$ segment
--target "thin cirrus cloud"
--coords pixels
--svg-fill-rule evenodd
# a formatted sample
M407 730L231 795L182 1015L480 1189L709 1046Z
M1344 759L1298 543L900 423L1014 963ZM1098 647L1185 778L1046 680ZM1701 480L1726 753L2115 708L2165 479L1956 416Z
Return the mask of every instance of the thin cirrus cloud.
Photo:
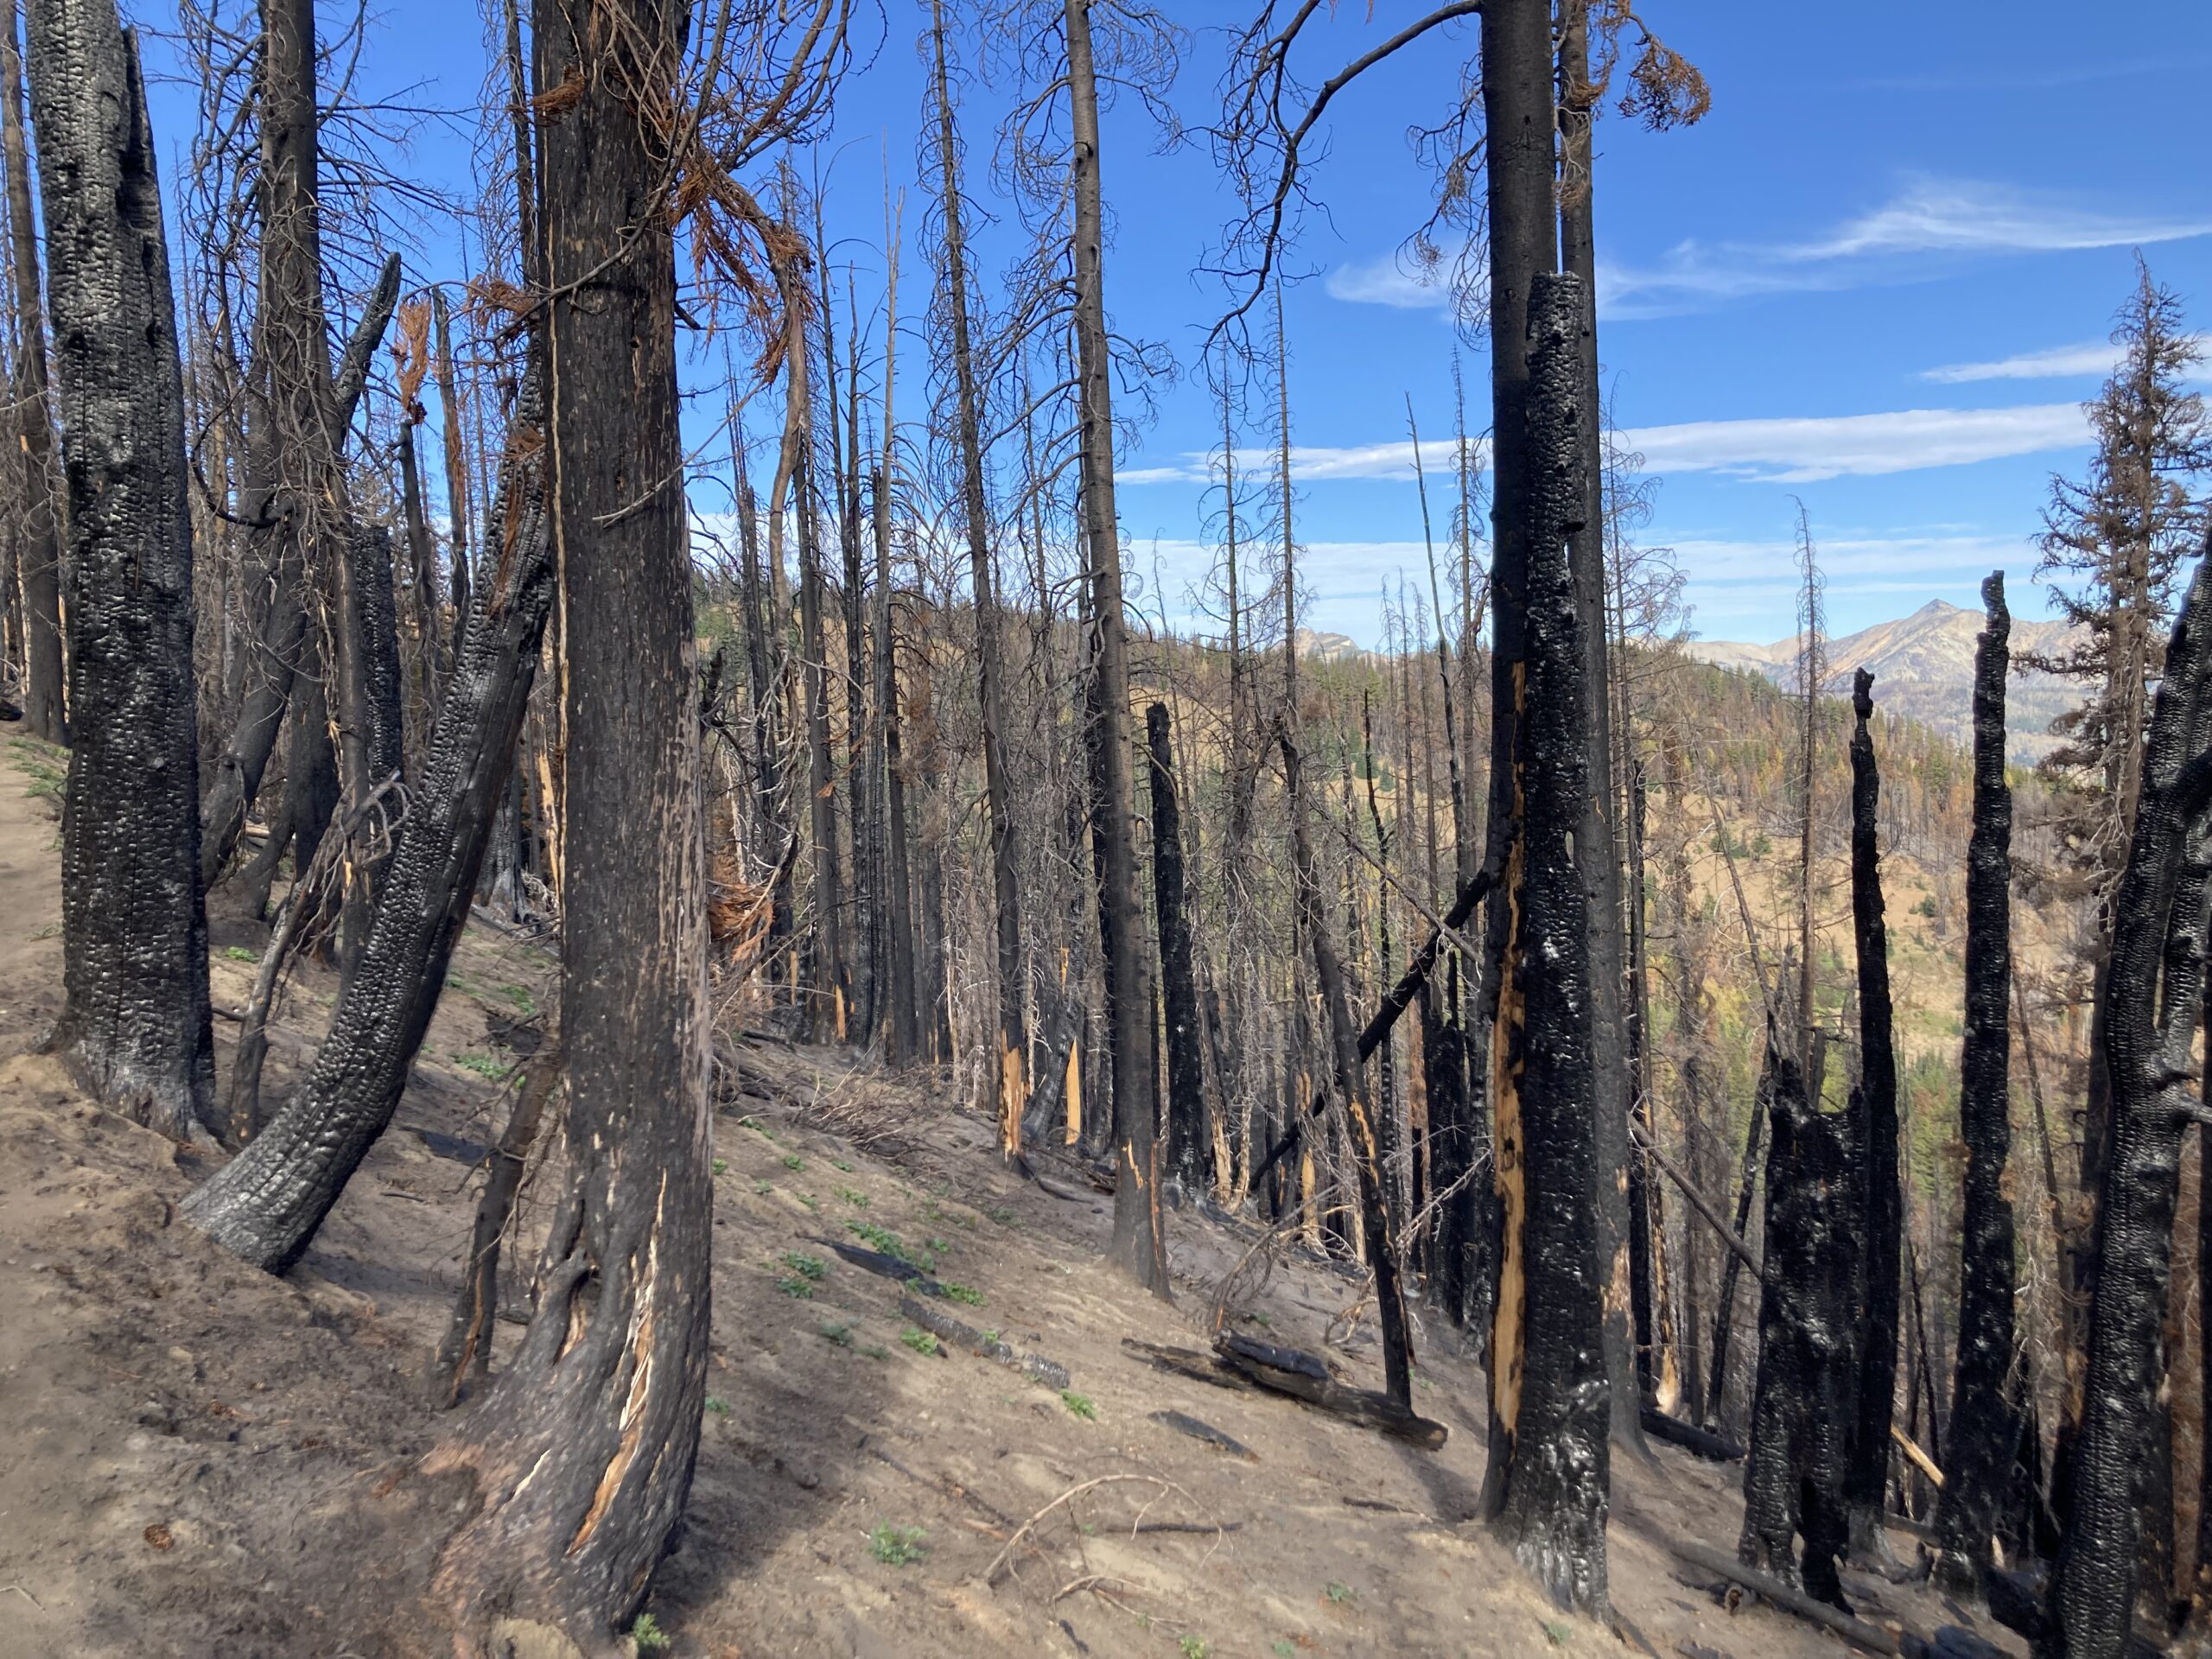
M1685 239L1648 264L1604 263L1598 270L1600 315L1615 321L1679 315L1764 294L1837 289L1926 277L1960 260L2167 243L2212 233L2212 214L2117 213L2083 207L2053 195L1989 181L1910 178L1891 200L1821 234L1796 241L1713 243ZM1400 258L1387 257L1333 267L1325 282L1325 291L1340 301L1408 309L1449 309L1450 288L1434 277L1452 266L1448 257L1433 270L1408 268Z
M1922 378L1947 385L2005 379L2023 379L2107 376L2118 366L2124 348L2110 341L2090 341L2031 351L1993 360L1945 365L1921 372ZM2200 334L2195 338L2200 352L2212 346L2212 336ZM2204 365L2201 361L2188 377L2199 381L2206 378Z
M1659 474L1707 473L1765 482L1799 483L1848 476L1873 476L2072 448L2089 441L2087 416L2081 404L2069 402L1976 410L1909 410L1840 416L1770 417L1691 422L1632 429L1621 435L1649 471ZM1291 474L1296 481L1411 480L1415 458L1410 441L1345 447L1293 446ZM1194 452L1179 465L1134 469L1119 476L1128 484L1209 482L1215 457ZM1424 446L1423 461L1432 474L1446 474L1454 465L1450 446ZM1276 465L1273 451L1254 449L1238 452L1239 470L1259 471ZM1475 464L1484 465L1486 452L1478 445Z

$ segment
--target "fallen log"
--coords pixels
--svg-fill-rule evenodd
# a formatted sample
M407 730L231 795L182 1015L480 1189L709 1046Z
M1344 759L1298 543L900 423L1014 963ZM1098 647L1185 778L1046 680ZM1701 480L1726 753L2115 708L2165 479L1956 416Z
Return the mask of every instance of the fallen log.
M910 1296L900 1297L899 1313L913 1324L953 1346L1018 1370L1047 1387L1064 1390L1070 1387L1069 1373L1059 1363L1040 1356L1020 1354L1001 1341Z
M1257 1454L1227 1433L1197 1418L1175 1410L1161 1410L1150 1413L1150 1420L1248 1462L1258 1462Z
M922 1269L901 1258L821 1236L806 1236L805 1240L829 1249L848 1262L875 1274L908 1284L925 1295L941 1299L945 1294L942 1285Z
M1411 1413L1381 1393L1353 1388L1335 1380L1323 1360L1311 1354L1232 1335L1224 1338L1213 1355L1124 1338L1123 1347L1163 1370L1218 1386L1287 1395L1341 1419L1432 1452L1440 1448L1448 1440L1448 1427Z
M1699 1457L1716 1461L1736 1461L1746 1456L1745 1449L1724 1437L1666 1415L1648 1403L1641 1408L1641 1424L1647 1435L1681 1447Z
M1898 1637L1887 1630L1859 1619L1827 1604L1814 1600L1764 1573L1745 1567L1731 1554L1693 1540L1669 1540L1669 1546L1679 1557L1707 1571L1714 1572L1761 1597L1775 1607L1820 1624L1853 1643L1876 1653L1897 1656L1904 1651Z

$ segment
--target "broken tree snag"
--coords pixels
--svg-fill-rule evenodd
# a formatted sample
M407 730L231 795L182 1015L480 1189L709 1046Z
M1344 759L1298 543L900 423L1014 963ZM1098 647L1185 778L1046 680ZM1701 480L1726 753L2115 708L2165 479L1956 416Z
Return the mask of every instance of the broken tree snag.
M1211 1139L1207 1120L1199 1007L1186 902L1185 866L1179 807L1168 709L1157 701L1148 706L1146 716L1154 835L1154 880L1165 1028L1167 1097L1164 1116L1167 1136L1165 1167L1179 1180L1185 1197L1195 1198L1209 1191Z
M359 961L343 983L330 1028L305 1083L239 1155L185 1199L186 1216L234 1253L268 1271L283 1271L303 1253L367 1150L390 1123L433 1014L459 933L467 919L494 818L506 791L554 596L555 574L546 493L543 366L533 345L499 474L482 569L473 588L467 625L395 849L386 864Z
M213 1111L213 1062L203 890L199 878L198 747L193 659L193 577L181 373L156 162L135 35L122 30L112 0L35 0L29 8L29 80L40 172L66 480L67 696L73 734L62 829L64 1007L47 1044L95 1098L175 1141L206 1137Z
M1445 1425L1421 1417L1389 1395L1349 1387L1336 1381L1325 1361L1317 1356L1230 1333L1216 1343L1220 1364L1270 1392L1288 1395L1328 1412L1428 1450L1440 1449L1449 1436Z
M2109 1659L2123 1651L2130 1624L2141 1521L2138 1494L2164 1373L2160 1359L2183 1130L2193 1110L2192 1034L2202 986L2208 844L2200 777L2212 724L2212 543L2207 543L2170 642L2145 750L2143 792L2115 904L2112 958L2103 989L2112 1103L2109 1149L2101 1183L2084 1405L2073 1457L2074 1502L2052 1587L2046 1651L2060 1659ZM1962 1452L1956 1430L1948 1437L1953 1465Z
M1518 829L1505 879L1509 912L1491 1058L1496 1178L1503 1215L1491 1366L1491 1444L1483 1510L1522 1562L1560 1603L1597 1611L1607 1603L1605 1547L1610 1424L1596 1205L1587 899L1573 846L1587 778L1588 709L1566 543L1580 515L1582 496L1575 367L1580 299L1578 278L1537 275L1529 306L1527 456L1535 501L1525 583L1519 594L1498 582L1499 602L1523 608L1524 660L1516 676L1511 786ZM1505 26L1532 29L1544 50L1546 18ZM1486 76L1492 33L1484 29Z
M502 1242L546 1106L563 1076L563 1044L557 1028L528 1060L513 1109L491 1164L476 1211L462 1285L448 1328L432 1361L428 1381L432 1403L442 1409L455 1405L487 1379L498 1306L499 1266Z
M1818 1111L1806 1100L1804 1075L1792 1056L1778 1056L1770 1103L1766 1176L1765 1258L1740 1558L1821 1602L1845 1608L1837 1567L1850 1541L1842 1486L1853 1381L1856 1252L1850 1193L1856 1163L1847 1116ZM1792 1543L1800 1535L1804 1541L1801 1566Z
M2004 720L2010 620L1999 571L1982 583L1988 624L1978 640L1974 690L1974 815L1967 856L1964 1031L1961 1052L1961 1135L1966 1148L1958 1344L1948 1432L1949 1465L1937 1507L1938 1576L1955 1591L1975 1591L1982 1567L1993 1561L1991 1538L2001 1524L2010 1529L2016 1506L2009 1495L2019 1427L2008 1394L2014 1362L2014 1218L2005 1179L2009 1145L2011 792L2005 777L2006 740Z
M1889 1554L1882 1522L1888 1477L1902 1300L1900 1262L1902 1224L1897 1099L1897 1082L1878 833L1879 776L1871 732L1872 674L1863 667L1855 671L1853 700L1851 877L1859 1007L1860 1080L1853 1096L1860 1194L1857 1325L1859 1344L1855 1410L1851 1429L1844 1489L1854 1549Z
M676 273L667 180L655 124L677 92L679 11L644 0L539 0L533 11L539 86L564 89L561 109L540 111L544 340L553 398L548 423L563 617L563 728L567 736L561 1014L567 1049L566 1184L553 1201L534 1318L512 1359L480 1404L423 1465L474 1474L478 1504L445 1548L433 1588L468 1642L495 1613L564 1627L583 1645L602 1647L634 1617L683 1512L697 1450L709 1360L711 1216L705 868L696 639L676 369Z
M1746 1456L1745 1448L1723 1437L1667 1415L1647 1405L1641 1411L1641 1425L1649 1437L1673 1444L1699 1457L1714 1461L1736 1461Z

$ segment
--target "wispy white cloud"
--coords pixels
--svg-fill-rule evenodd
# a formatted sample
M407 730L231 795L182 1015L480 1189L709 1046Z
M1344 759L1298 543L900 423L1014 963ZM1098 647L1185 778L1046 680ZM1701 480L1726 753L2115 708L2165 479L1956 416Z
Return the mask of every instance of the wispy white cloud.
M1910 410L1841 416L1772 417L1682 423L1629 429L1622 435L1643 457L1646 469L1656 474L1713 473L1771 482L1805 482L1849 475L1866 477L2069 448L2088 441L2087 416L2077 402L1979 410ZM1291 457L1293 477L1301 482L1352 480L1411 481L1414 445L1402 441L1349 447L1294 446ZM1179 467L1156 467L1122 475L1124 482L1204 482L1213 457L1193 453ZM1453 464L1450 446L1424 445L1423 458L1433 475L1448 472ZM1251 450L1239 453L1239 469L1256 470L1274 465L1272 451ZM1486 449L1478 445L1476 465L1486 465Z
M1920 378L1948 385L1999 379L2023 379L2109 374L2120 358L2121 348L2107 341L2091 341L2023 353L1994 360L1943 365L1922 372Z
M1961 260L2173 242L2212 233L2212 213L2116 212L2005 184L1917 176L1906 179L1891 199L1827 231L1800 240L1767 242L1684 240L1648 263L1601 262L1598 273L1600 315L1617 321L1676 315L1768 293L1833 289L1923 278ZM1338 300L1408 309L1448 309L1449 286L1437 279L1451 267L1447 259L1433 273L1395 256L1346 263L1329 271L1325 289Z

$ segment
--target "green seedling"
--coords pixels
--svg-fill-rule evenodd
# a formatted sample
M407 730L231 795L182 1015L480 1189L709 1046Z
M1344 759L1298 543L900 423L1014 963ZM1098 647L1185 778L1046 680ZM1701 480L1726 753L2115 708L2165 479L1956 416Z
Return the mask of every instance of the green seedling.
M783 1264L795 1274L810 1281L818 1281L823 1277L827 1270L827 1263L821 1259L802 1252L791 1251L784 1253L779 1259Z
M902 1332L900 1338L902 1343L918 1354L926 1357L934 1357L939 1352L939 1343L933 1334L909 1326Z
M723 1416L728 1415L731 1408L728 1402L723 1397L710 1394L704 1398L704 1408L710 1414Z
M782 1160L783 1166L794 1173L803 1171L804 1166L804 1160L798 1154L786 1154Z
M652 1615L640 1612L631 1627L630 1638L636 1654L642 1659L667 1653L671 1648L673 1639L658 1625Z
M817 1334L836 1345L850 1349L853 1345L852 1339L853 1322L825 1321L817 1327Z
M902 1526L883 1523L874 1528L868 1535L869 1552L875 1560L887 1565L902 1567L921 1559L926 1554L925 1529L919 1526Z
M832 1159L833 1167L841 1172L850 1173L854 1167L852 1164L842 1159Z
M255 952L243 946L233 945L226 948L223 954L228 960L243 963L256 963L258 959Z
M1344 1584L1331 1581L1325 1587L1325 1593L1328 1601L1334 1605L1347 1605L1354 1599L1353 1592Z
M511 1069L507 1065L491 1056L475 1053L465 1053L455 1056L454 1064L460 1068L492 1081L502 1081L508 1076Z
M1183 1659L1208 1659L1209 1647L1205 1640L1196 1636L1185 1635L1179 1639L1179 1646Z
M840 1185L835 1188L836 1195L842 1200L858 1208L868 1208L869 1201L866 1194L852 1188Z
M767 1196L773 1192L772 1183L766 1179L756 1179L753 1184L753 1192L759 1196Z
M979 1306L983 1305L986 1300L983 1294L969 1287L945 1281L941 1287L947 1299L967 1305Z
M728 1166L726 1159L717 1157L713 1160L711 1165L711 1173L715 1176L718 1177L727 1173Z
M797 1300L810 1300L814 1294L813 1285L807 1279L793 1276L785 1276L777 1279L775 1287L785 1296Z
M1088 1396L1070 1389L1062 1390L1060 1396L1066 1409L1072 1414L1084 1421L1096 1421L1096 1410L1094 1402Z

